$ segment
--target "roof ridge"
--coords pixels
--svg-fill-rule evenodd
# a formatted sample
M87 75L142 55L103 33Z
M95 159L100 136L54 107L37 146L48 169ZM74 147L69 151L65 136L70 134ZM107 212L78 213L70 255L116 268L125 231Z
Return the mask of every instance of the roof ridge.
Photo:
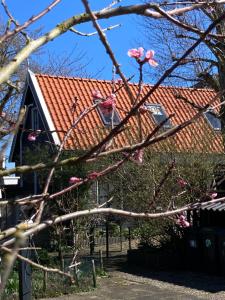
M83 77L69 76L55 75L39 73L34 73L35 76L49 77L53 78L57 78L73 80L89 81L96 82L100 82L111 83L111 80L101 79L91 78ZM166 85L162 85L157 88L168 89L190 90L197 91L205 91L216 92L212 89L208 88L202 88L186 87L178 86ZM154 86L154 84L147 83L143 83L144 86ZM127 84L132 85L138 85L138 83L136 82L130 82Z

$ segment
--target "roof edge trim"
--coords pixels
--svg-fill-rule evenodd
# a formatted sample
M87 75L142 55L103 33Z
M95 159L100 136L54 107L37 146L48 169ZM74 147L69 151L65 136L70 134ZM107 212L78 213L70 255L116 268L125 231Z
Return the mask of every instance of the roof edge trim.
M60 145L61 143L52 119L50 113L48 109L45 101L43 95L36 77L34 73L30 70L28 70L29 75L32 83L37 94L37 97L41 106L45 117L51 133L53 140L56 145Z

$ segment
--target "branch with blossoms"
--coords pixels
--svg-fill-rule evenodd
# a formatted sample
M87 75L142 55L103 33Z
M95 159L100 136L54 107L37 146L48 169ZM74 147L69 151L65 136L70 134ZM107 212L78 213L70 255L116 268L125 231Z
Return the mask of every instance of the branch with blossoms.
M175 223L181 227L189 227L190 223L186 219L185 212L199 209L204 205L224 202L225 198L216 199L216 192L208 195L210 200L202 203L202 199L196 199L195 203L188 204L177 208L173 206L160 213L154 213L150 212L140 213L112 208L98 207L94 204L88 209L84 209L53 217L52 213L48 218L43 215L47 203L56 202L58 197L68 193L87 183L92 183L115 171L128 161L133 162L139 166L144 164L144 149L161 141L165 140L181 131L200 117L217 98L221 96L223 92L217 94L206 106L199 108L197 113L190 119L163 132L159 133L164 124L172 115L160 124L143 139L141 115L146 113L145 103L170 74L187 59L188 55L203 41L212 34L212 30L225 19L225 14L216 19L205 32L200 32L200 38L163 74L159 81L142 97L143 72L143 66L149 65L154 68L159 64L155 59L153 50L144 51L142 47L131 49L127 52L129 57L136 60L139 70L139 80L137 94L132 93L131 89L113 50L107 38L105 29L101 28L99 20L129 14L134 14L156 18L166 18L184 14L192 10L225 2L219 0L213 3L203 2L184 4L179 3L179 8L170 9L166 12L154 4L150 3L112 8L118 1L99 11L92 11L87 0L82 0L86 12L72 17L58 25L50 31L35 40L27 40L27 45L19 51L13 59L0 69L0 83L6 82L22 63L31 54L45 44L68 31L74 26L91 21L97 32L104 48L109 56L127 94L131 104L131 108L121 122L116 127L112 117L111 129L100 142L82 155L78 155L68 159L60 159L65 145L78 123L94 109L98 108L113 114L117 106L117 92L112 85L112 93L103 97L103 91L93 91L92 96L95 104L91 107L84 110L79 116L75 118L76 100L73 108L70 128L65 134L57 153L52 162L18 167L7 170L0 170L0 176L7 175L14 173L21 174L39 170L50 169L41 194L21 198L14 201L13 203L22 207L29 204L32 209L32 215L15 226L1 232L0 237L2 250L9 252L10 259L5 266L4 286L16 257L22 258L18 256L18 249L16 245L16 237L19 230L22 240L50 226L64 222L84 216L97 215L117 215L123 217L146 219L165 218L172 217ZM60 188L51 193L49 187L56 169L70 164L76 166L80 163L91 163L115 153L121 153L121 157L100 170L93 170L84 176L78 176L75 172L68 180L68 185ZM126 145L119 149L110 149L114 139L123 131L131 118L138 116L139 136L138 143L131 145ZM22 25L17 24L5 5L6 12L15 26L15 30L11 30L9 25L2 40L21 32L47 13L45 10ZM154 197L148 202L155 201L172 170L171 166L160 181ZM38 129L28 133L27 140L34 144L43 133ZM177 179L177 183L183 190L188 189L188 184L183 177ZM47 9L56 5L59 1L53 1ZM13 250L3 247L14 246ZM17 129L19 123L15 121ZM4 101L9 97L10 93L6 97ZM3 203L8 204L9 200Z
M140 213L129 211L113 208L97 208L82 210L75 212L59 216L53 219L48 219L44 221L37 225L25 223L21 224L18 228L22 228L24 231L24 236L28 237L31 235L41 231L50 226L68 221L69 220L78 218L86 216L97 215L101 214L102 215L111 215L120 216L126 218L151 219L175 217L174 220L177 222L179 222L180 217L187 211L199 210L200 208L210 204L221 203L225 202L225 196L217 199L213 199L205 202L197 202L185 205L176 209L169 210L164 212L156 213L150 213L146 212ZM7 247L11 245L15 242L15 238L12 238L2 243L2 247ZM191 225L186 223L186 226L181 225L181 227L187 227ZM181 217L182 220L186 220L185 218ZM14 232L17 230L14 228Z

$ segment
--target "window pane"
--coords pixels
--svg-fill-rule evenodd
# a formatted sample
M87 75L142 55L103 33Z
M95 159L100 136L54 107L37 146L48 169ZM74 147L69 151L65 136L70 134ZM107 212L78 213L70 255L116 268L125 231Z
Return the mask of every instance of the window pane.
M206 112L205 115L207 119L207 120L211 126L212 126L214 130L221 130L221 122L219 118L214 114L213 110L210 110Z
M161 105L155 104L157 105L151 104L145 104L145 107L151 112L155 122L157 123L155 124L159 124L164 121L167 117L167 116L164 111ZM171 127L171 123L170 120L167 120L163 127Z
M112 124L112 116L113 118L113 125L118 125L120 122L120 118L118 112L117 113L116 109L109 108L105 108L98 106L97 107L98 111L104 124L104 125L109 126Z

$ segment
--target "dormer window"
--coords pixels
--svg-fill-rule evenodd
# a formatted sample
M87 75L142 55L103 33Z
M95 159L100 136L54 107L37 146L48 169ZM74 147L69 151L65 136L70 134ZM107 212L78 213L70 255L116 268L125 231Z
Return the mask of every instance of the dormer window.
M154 120L157 125L164 121L167 117L167 116L164 110L160 104L152 104L146 103L144 106L150 111L152 116ZM172 125L170 120L167 120L165 124L162 126L165 128L170 128Z
M111 107L107 108L100 105L98 105L97 108L98 111L102 120L103 124L108 127L109 126L114 125L114 126L119 124L120 122L120 118L118 113L116 109ZM95 103L99 102L96 98Z
M204 115L206 119L210 125L214 130L219 131L221 130L221 121L218 117L216 113L214 112L212 108L209 108L204 114Z

